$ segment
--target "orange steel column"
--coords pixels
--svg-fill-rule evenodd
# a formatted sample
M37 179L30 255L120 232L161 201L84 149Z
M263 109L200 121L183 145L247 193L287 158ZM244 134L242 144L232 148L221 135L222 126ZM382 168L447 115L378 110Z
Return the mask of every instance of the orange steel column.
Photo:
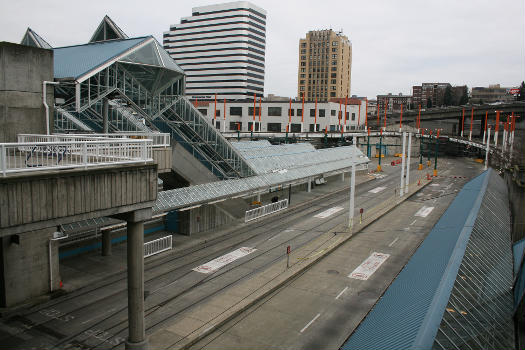
M368 129L367 121L368 119L368 100L366 97L365 114L365 129Z
M341 102L341 98L339 101L339 108L340 106L339 113L339 120L338 125L339 123L339 128L341 131L341 117L342 113Z
M345 99L345 104L344 119L344 129L346 129L346 122L347 108L348 96L346 96Z
M289 100L289 123L288 123L290 126L291 129L291 97Z
M262 130L261 120L262 104L262 98L259 98L259 132L263 131Z
M359 127L360 123L360 118L361 104L361 100L359 100L358 114L358 118L357 127Z
M224 132L226 132L226 99L224 99L223 102L223 125L224 123L223 128Z
M255 131L255 126L254 128L256 117L256 95L254 92L254 98L253 111L253 115L252 130L251 130L252 132Z
M304 132L304 92L302 95L302 108L301 112L302 110L301 118L302 128L302 132ZM316 130L316 126L314 123L314 133Z
M214 110L214 124L216 121L216 114L217 108L216 110L217 106L217 94L215 94Z
M474 109L473 107L471 111L470 126L469 137L469 141L471 141L472 137L473 117L474 119Z
M402 130L402 124L403 108L403 104L401 104L400 118L399 131L400 133Z
M462 120L461 133L461 137L463 137L464 129L464 122L465 108L463 108L462 111Z
M417 129L420 129L420 124L421 118L420 120L421 114L421 106L419 103L418 108L418 115L416 125L417 125Z
M386 132L386 125L387 117L387 113L388 99L385 105L384 112L384 128Z

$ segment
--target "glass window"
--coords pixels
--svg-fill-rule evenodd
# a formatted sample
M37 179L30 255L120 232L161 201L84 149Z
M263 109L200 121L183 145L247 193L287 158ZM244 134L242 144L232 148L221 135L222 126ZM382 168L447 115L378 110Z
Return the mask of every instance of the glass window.
M319 117L325 117L325 109L319 109Z
M332 63L332 65L337 65L337 60L333 60Z
M310 109L310 117L315 117L315 113L316 113L315 109Z
M230 115L233 116L242 116L242 107L230 107Z
M207 116L207 109L198 109L198 110L202 115Z
M337 77L337 73L331 73L331 78L336 78Z
M229 130L231 131L235 131L242 130L242 122L230 122L229 126Z
M248 114L249 116L253 116L254 112L254 108L253 107L249 107ZM256 107L255 110L255 115L257 116L259 115L259 111L260 111L259 107Z
M294 116L294 111L296 110L292 109L288 109L288 115L290 116Z
M352 121L355 121L355 113L352 113ZM347 113L347 121L348 119L348 111Z
M330 97L335 97L335 92L331 92L330 95Z
M297 116L302 116L302 109L297 109Z
M336 114L336 110L331 110L331 116L335 116Z
M220 131L220 121L216 121L216 126L215 124L217 130L218 128Z
M282 116L282 108L280 107L268 107L268 116ZM279 129L280 127L280 122L279 124Z
M220 110L216 110L216 114L215 114L218 118L221 114L221 111Z
M254 126L254 130L253 131L259 131L259 124L257 121ZM248 131L252 131L252 127L253 122L248 122Z
M338 42L337 41L333 41L332 44L332 46L338 46Z
M268 123L267 126L267 131L272 132L281 132L281 123Z
M300 86L300 91L304 91L304 86Z

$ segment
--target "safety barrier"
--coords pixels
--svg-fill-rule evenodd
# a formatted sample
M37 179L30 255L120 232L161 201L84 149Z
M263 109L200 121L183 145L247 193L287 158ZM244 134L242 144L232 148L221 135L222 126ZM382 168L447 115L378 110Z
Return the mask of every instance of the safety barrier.
M50 135L34 134L19 134L17 139L19 143L44 142L56 142L79 141L103 140L126 139L139 140L146 139L151 140L153 147L170 147L170 133L138 132L118 132L116 133L109 133L105 134L101 133L91 134L54 134Z
M245 216L245 222L248 222L257 218L268 215L287 208L288 206L288 198L280 201L263 206L253 209L246 211Z
M126 164L152 161L152 141L148 139L143 140L121 139L97 139L84 141L4 143L0 143L0 173L5 176L10 173L56 169L102 166L117 164Z
M145 258L165 251L173 249L172 248L172 236L170 235L168 236L162 237L149 242L144 243L144 256Z

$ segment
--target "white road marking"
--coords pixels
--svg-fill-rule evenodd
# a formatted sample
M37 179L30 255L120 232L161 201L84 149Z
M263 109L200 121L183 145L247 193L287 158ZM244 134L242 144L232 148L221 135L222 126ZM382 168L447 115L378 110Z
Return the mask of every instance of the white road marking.
M258 249L246 247L242 247L238 249L215 259L208 262L191 270L198 272L207 274L214 272L224 266L257 250Z
M377 187L373 189L368 191L368 192L373 193L378 193L386 189L386 187L384 187L380 186L382 187Z
M320 218L326 218L344 209L343 207L333 207L318 214L313 217Z
M409 225L411 226L416 223L417 219L416 219Z
M394 239L388 246L391 247L398 241L399 237L398 237Z
M435 207L430 207L424 206L418 210L414 215L415 216L425 217L429 215L432 211L434 208Z
M206 328L206 329L201 332L201 336L202 335L213 329L215 326L216 325L212 325Z
M312 320L303 327L303 329L301 329L300 333L302 333L320 316L320 313L318 313Z
M429 186L435 186L433 187L440 186L440 184L434 183Z
M347 276L350 278L358 279L362 280L366 280L375 273L380 266L387 260L390 255L388 254L373 252L370 256L357 267L352 273Z
M339 299L340 296L345 292L347 292L345 291L349 288L348 286L344 288L335 298L336 300Z

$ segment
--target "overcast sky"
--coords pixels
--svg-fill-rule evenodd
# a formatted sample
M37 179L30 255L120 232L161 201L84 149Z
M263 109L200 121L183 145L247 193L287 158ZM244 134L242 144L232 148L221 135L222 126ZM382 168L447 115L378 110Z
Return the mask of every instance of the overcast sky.
M378 94L393 93L411 94L411 86L426 82L449 82L454 85L483 86L499 83L503 86L517 86L525 78L524 21L524 0L376 0L340 0L254 0L253 3L267 11L267 35L265 93L295 97L297 92L298 40L310 30L325 29L343 30L352 42L353 52L351 94L372 98ZM168 30L170 24L179 23L181 17L190 16L192 7L218 3L223 1L197 0L193 1L165 0L134 1L123 0L57 1L0 0L0 41L20 42L28 25L55 47L87 42L106 13L130 36L154 35L162 44L162 33Z

